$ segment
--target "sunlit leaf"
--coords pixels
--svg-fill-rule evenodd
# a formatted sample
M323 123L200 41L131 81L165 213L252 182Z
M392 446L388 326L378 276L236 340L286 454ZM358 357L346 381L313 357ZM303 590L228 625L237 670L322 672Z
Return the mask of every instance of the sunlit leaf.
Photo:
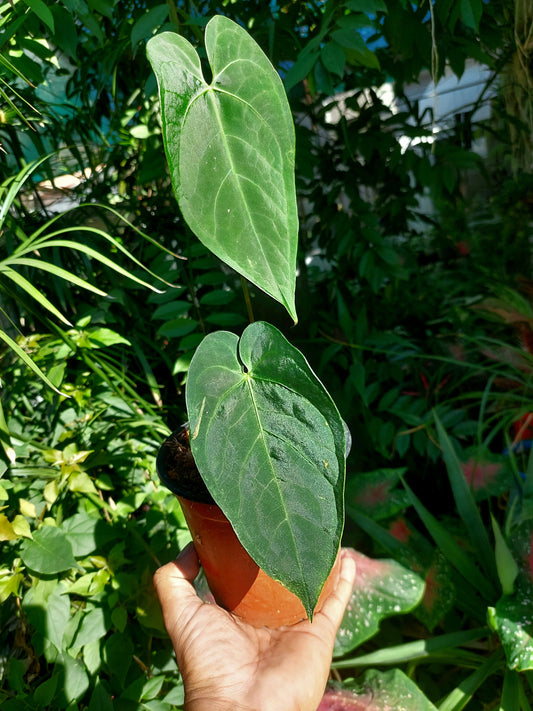
M22 258L10 259L6 260L7 263L39 269L52 274L64 280L100 296L107 296L105 292L71 272L43 260L37 260L30 258Z
M3 512L0 516L0 542L13 540L19 537L17 533L14 530L12 522L10 522L7 516Z
M409 612L421 601L425 587L424 582L420 577L393 560L374 560L350 548L350 555L354 558L356 565L356 577L352 594L335 641L334 656L341 656L352 650L377 633L381 622L384 618Z
M31 9L48 27L53 34L54 32L54 18L52 13L49 7L41 0L24 0Z
M260 48L244 29L227 18L217 15L206 26L205 45L213 76L210 85L205 81L198 55L190 43L178 34L163 32L148 41L147 51L159 84L165 143L175 193L185 219L194 233L213 253L285 306L295 321L296 316L294 300L296 256L298 227L294 175L294 131L291 113L280 78Z
M94 327L86 330L86 334L93 347L97 348L120 344L131 346L131 344L129 340L117 332L105 327Z
M3 331L0 328L0 339L4 341L16 354L35 374L53 390L61 394L60 392L46 376L42 370L37 365L20 346Z
M16 284L38 303L53 314L62 322L68 325L72 325L64 315L44 296L42 292L35 287L27 279L17 272L4 264L5 265L0 265L0 273L11 280Z
M81 623L74 641L74 646L78 648L86 645L93 641L100 639L105 636L110 625L106 619L108 616L102 607L97 607L84 614Z

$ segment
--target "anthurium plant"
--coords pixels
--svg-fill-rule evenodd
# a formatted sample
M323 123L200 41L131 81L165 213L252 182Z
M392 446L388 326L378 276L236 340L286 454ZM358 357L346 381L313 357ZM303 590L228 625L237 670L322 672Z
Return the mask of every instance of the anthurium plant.
M192 454L207 488L232 525L241 543L259 566L300 598L310 618L338 553L344 520L345 428L335 404L302 355L274 326L264 322L251 323L240 336L224 331L209 334L199 346L190 364L186 392ZM182 214L193 232L220 259L280 303L296 322L295 289L298 225L294 176L295 139L292 117L281 80L261 49L243 28L223 16L215 16L205 27L205 47L212 75L210 83L204 77L200 58L191 44L177 33L163 32L148 41L147 52L159 84L164 140L174 189Z

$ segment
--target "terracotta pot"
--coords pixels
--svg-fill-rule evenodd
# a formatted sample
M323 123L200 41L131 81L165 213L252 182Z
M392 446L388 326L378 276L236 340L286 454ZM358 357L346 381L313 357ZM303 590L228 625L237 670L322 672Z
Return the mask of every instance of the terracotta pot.
M178 496L181 505L210 589L217 603L254 626L278 627L297 623L306 617L304 608L298 597L267 575L251 558L240 543L231 525L217 505L194 502ZM316 608L317 613L320 609L324 600L335 588L339 575L340 559L338 559L325 585Z
M171 449L165 442L159 451L156 464L159 477L164 485L177 495L193 539L194 545L210 589L217 603L254 626L278 627L297 623L306 617L304 608L298 597L267 575L251 558L240 543L230 523L205 489L200 497L192 492L187 481L184 486L176 478L169 475L169 466L171 459ZM316 609L318 613L325 598L334 590L339 576L340 562L338 558L320 596ZM201 501L194 500L202 497Z

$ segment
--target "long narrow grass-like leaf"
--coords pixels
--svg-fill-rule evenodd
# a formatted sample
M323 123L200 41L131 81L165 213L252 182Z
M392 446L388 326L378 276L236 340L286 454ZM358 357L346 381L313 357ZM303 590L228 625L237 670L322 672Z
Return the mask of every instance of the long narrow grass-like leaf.
M426 509L414 493L402 479L405 488L411 502L428 531L443 554L457 571L478 590L487 601L494 601L497 596L495 588L483 574L472 559L465 553L442 524Z
M20 93L10 84L4 79L0 77L1 82L20 102L24 104L30 109L35 112L36 116L40 116L42 115L41 111L34 106ZM13 107L15 111L22 119L27 125L30 125L20 110L7 96L6 90L0 88L0 91L5 98L7 99L9 104ZM26 81L31 84L27 79Z
M56 316L61 321L67 325L71 326L71 323L39 290L34 287L32 283L16 271L5 265L0 265L0 274L8 278L16 284L44 308Z
M495 539L495 552L498 574L502 589L504 595L512 595L514 588L514 582L519 572L518 566L501 531L498 522L491 513L491 518Z
M70 213L78 211L86 208L97 209L102 211L111 213L118 220L120 224L131 229L137 234L144 239L176 259L185 260L186 258L176 253L164 245L161 244L130 221L115 209L107 205L99 203L81 203L53 217L46 223L33 232L30 239L34 242L51 228L53 224L62 219ZM51 235L46 234L40 239L45 239ZM60 234L57 230L54 234ZM121 245L117 242L117 246ZM108 234L104 232L104 235Z
M85 362L98 377L116 392L117 396L121 398L136 416L138 413L138 402L142 400L142 407L148 413L155 416L156 412L147 401L140 398L135 387L130 385L125 378L121 377L121 374L111 367L105 361L100 354L93 353L90 357L84 349L82 355Z
M532 707L526 695L527 693L524 687L525 681L523 685L522 682L519 687L519 702L521 711L532 711Z
M137 343L133 342L133 348L135 353L140 362L146 377L146 381L150 389L154 401L158 407L162 407L163 403L161 397L160 388L152 369L144 353Z
M493 383L496 378L496 374L493 374L488 380L487 384L483 392L481 400L479 409L478 424L478 433L477 437L478 441L478 445L481 446L483 440L482 435L483 427L483 423L485 420L485 412L489 396Z
M48 154L24 167L15 177L4 182L2 188L7 191L0 206L0 231L2 227L6 216L15 198L22 186L31 175L42 163L51 158L55 154Z
M529 454L527 468L525 474L525 481L523 487L524 495L527 497L533 496L533 447L532 447Z
M39 249L51 247L60 247L75 250L85 254L108 267L112 270L157 293L163 293L162 291L136 276L96 250L81 243L74 242L70 240L51 239L45 243L40 245ZM150 272L148 273L161 281L154 273Z
M458 512L465 526L480 563L489 579L497 581L497 573L494 552L476 502L461 468L461 464L450 439L441 422L435 410L433 413L449 480Z
M4 451L9 462L12 464L16 461L16 454L12 445L10 433L6 422L2 403L0 398L0 443Z
M482 600L478 592L456 569L451 569L451 581L455 590L455 603L458 609L463 611L473 623L482 624L486 622L486 604Z
M520 707L520 692L521 682L519 674L515 671L510 669L506 669L503 682L503 688L499 707L499 711L517 711Z
M50 238L54 238L68 232L78 232L82 231L89 232L96 234L112 244L115 248L123 253L135 262L146 271L150 271L142 263L134 257L132 253L110 234L104 230L87 225L68 226L64 228L48 232L51 226L67 213L64 212L48 221L48 222L32 234L28 243L24 248L36 249L41 248L42 244ZM101 209L111 211L122 223L130 228L137 233L144 239L166 252L171 256L175 258L184 260L187 259L173 252L142 231L117 212L102 205L89 204L93 209L97 206ZM67 212L77 211L82 208L85 204L81 204ZM160 281L164 281L163 279L154 274Z
M533 671L527 670L524 672L524 676L527 681L532 692L533 690Z
M77 276L69 271L43 260L38 260L30 258L21 257L16 259L6 259L3 264L18 265L39 269L47 272L79 287L103 297L107 296L106 292L93 285L89 282Z
M57 389L44 373L31 358L16 342L7 335L4 331L0 330L0 339L4 341L25 364L49 387L57 393L66 397L68 396Z
M0 313L13 328L16 332L17 330L18 335L23 336L23 335L19 327L11 317L7 311L0 305Z
M52 237L71 232L86 232L98 235L108 241L119 251L134 263L142 270L158 281L163 283L167 286L174 286L156 274L149 269L118 241L104 231L93 227L79 226L56 232L46 237ZM131 271L124 270L118 266L115 261L106 258L99 252L92 250L93 258L97 259L112 269L123 273L131 279L157 293L163 293L162 291L133 275ZM89 254L85 245L76 242L71 244L77 245L76 249L83 251ZM53 240L49 243L47 239L46 243L42 243L40 248L60 245L53 245Z
M30 86L35 87L32 83L16 66L11 63L5 54L0 54L0 63L11 72L13 73L25 82ZM14 23L10 25L10 29L12 33L15 28L13 27ZM23 18L19 18L19 21L24 19Z
M53 479L57 478L57 470L53 469L50 467L47 468L35 466L26 466L16 467L17 466L10 468L10 478L21 477L19 478L44 479ZM32 441L32 447L35 445Z
M372 519L364 514L356 508L348 504L346 506L346 512L356 524L392 555L407 554L411 551L408 546L399 540Z
M5 90L0 86L0 96L19 117L30 129L35 130L29 121L24 115L20 109L9 96ZM25 101L19 94L11 88L14 93L17 94L18 98ZM0 78L1 82L5 84L7 83L4 80ZM31 103L27 105L31 107ZM37 111L38 115L41 113Z
M350 668L356 666L391 665L401 664L410 661L429 659L436 657L442 658L443 654L452 652L457 655L461 653L456 649L485 637L490 633L487 627L455 632L428 639L419 640L378 650L367 654L348 659L334 661L332 667L337 668ZM479 664L480 655L469 652L470 660ZM456 663L457 657L450 657L451 663Z
M483 684L486 679L500 668L503 664L503 652L499 649L490 657L474 672L460 683L446 698L438 707L438 711L460 711L470 702L478 688Z
M504 431L504 435L506 447L506 453L508 457L509 464L515 480L516 485L518 489L523 489L524 483L521 474L519 465L515 451L515 447L513 443L510 438L508 431Z

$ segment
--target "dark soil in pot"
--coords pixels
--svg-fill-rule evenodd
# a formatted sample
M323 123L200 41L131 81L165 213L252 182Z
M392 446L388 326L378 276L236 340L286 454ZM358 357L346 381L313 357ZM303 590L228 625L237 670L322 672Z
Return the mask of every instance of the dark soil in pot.
M191 451L188 426L184 425L170 435L160 448L156 462L157 471L162 483L176 495L201 503L213 504L214 500L208 490L197 468Z

